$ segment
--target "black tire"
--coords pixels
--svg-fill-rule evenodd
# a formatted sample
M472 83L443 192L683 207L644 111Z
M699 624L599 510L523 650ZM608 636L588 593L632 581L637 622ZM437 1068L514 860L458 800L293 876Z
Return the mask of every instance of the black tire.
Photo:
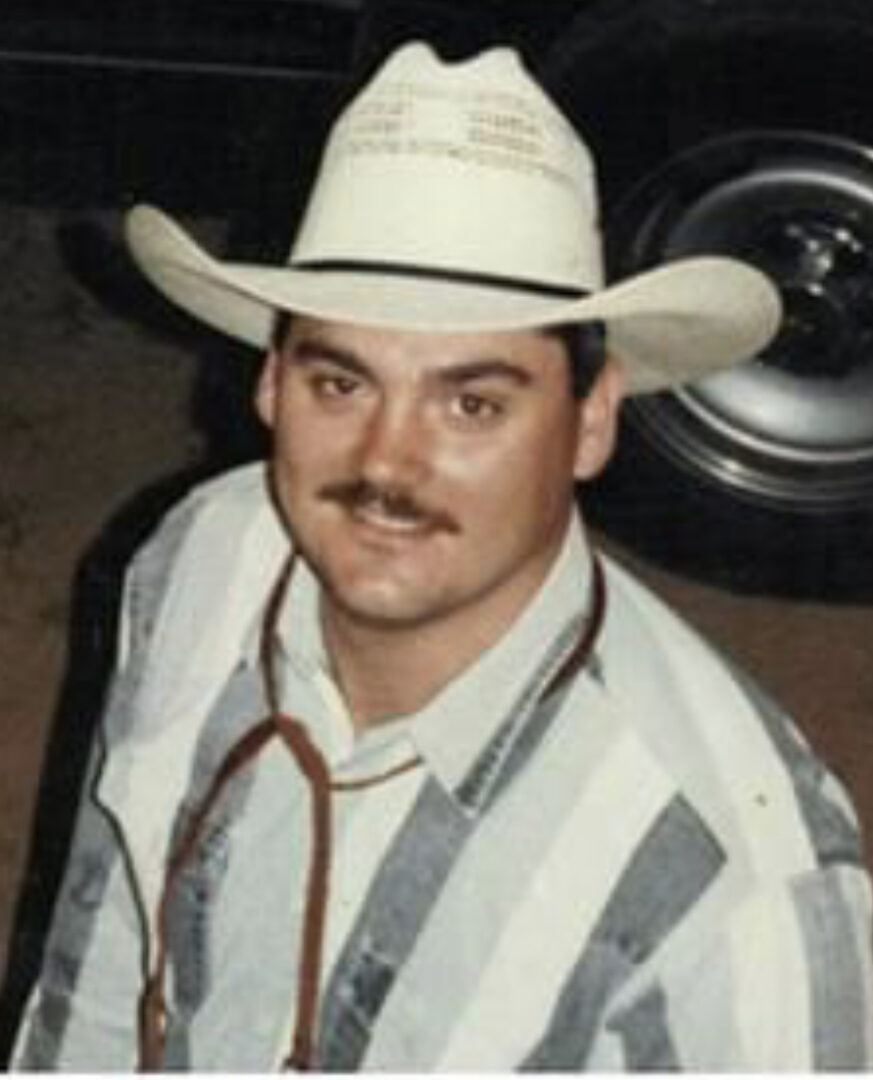
M627 404L618 458L585 501L593 520L626 544L676 570L741 590L859 601L873 597L873 151L873 5L855 0L675 0L593 0L551 52L543 77L594 148L602 182L609 275L615 279L670 258L706 251L738 255L766 269L781 286L787 313L785 330L764 354L735 371L675 393L649 396Z

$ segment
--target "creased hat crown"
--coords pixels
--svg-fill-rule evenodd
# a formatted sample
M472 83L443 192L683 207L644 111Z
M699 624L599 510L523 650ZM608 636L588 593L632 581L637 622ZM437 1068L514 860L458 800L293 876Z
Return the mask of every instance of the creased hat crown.
M321 169L292 254L292 264L370 262L521 279L578 291L602 287L601 249L592 161L580 138L508 48L495 48L464 62L445 64L424 43L411 43L394 54L339 118L325 149Z

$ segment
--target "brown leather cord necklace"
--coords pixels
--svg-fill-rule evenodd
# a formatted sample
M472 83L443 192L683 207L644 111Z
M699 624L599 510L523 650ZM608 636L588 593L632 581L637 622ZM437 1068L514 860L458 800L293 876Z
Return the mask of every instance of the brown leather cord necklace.
M422 759L417 755L382 773L356 780L333 780L323 756L310 739L303 723L281 711L275 665L278 640L277 626L295 561L293 555L285 564L271 592L262 623L259 658L269 714L240 737L229 750L168 859L156 914L154 955L150 973L145 978L139 1002L139 1072L154 1072L163 1070L167 1027L166 978L167 956L167 921L169 900L176 881L198 847L211 814L230 779L251 763L272 740L279 737L292 755L310 788L313 843L308 873L301 940L301 953L295 1028L290 1050L283 1063L284 1070L307 1071L312 1065L317 1016L331 856L333 793L352 793L380 784L420 766ZM591 610L577 644L538 697L542 700L586 662L604 617L605 589L601 565L595 558Z
M194 854L212 812L230 779L254 760L267 744L277 737L282 740L308 782L311 798L313 844L308 875L304 912L296 1023L291 1048L283 1064L283 1069L305 1071L311 1066L314 1045L328 890L332 825L332 792L356 792L404 774L422 763L417 755L376 776L347 781L333 781L323 757L309 737L303 724L280 710L274 660L278 638L277 625L295 559L287 561L273 589L266 608L261 636L260 661L269 715L246 732L229 750L168 860L157 910L154 959L151 973L145 980L139 1003L139 1072L151 1072L163 1069L167 1021L165 988L167 959L167 918L170 895L179 875Z

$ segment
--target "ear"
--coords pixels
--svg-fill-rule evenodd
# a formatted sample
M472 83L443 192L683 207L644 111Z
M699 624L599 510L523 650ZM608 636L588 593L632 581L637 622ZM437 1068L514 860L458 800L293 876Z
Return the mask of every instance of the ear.
M270 350L264 360L255 390L254 401L257 414L265 425L270 429L274 428L276 414L277 402L280 359L275 350Z
M586 481L595 478L608 463L614 451L617 435L619 410L624 394L624 379L620 365L612 358L608 358L600 374L586 397L579 402L580 423L574 473L577 480Z

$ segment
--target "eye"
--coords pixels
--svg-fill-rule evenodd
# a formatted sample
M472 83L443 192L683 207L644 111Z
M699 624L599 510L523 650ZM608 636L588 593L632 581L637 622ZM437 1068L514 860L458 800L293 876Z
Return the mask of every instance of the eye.
M496 420L503 414L504 410L502 403L493 398L469 391L465 391L457 396L452 403L452 410L455 415L464 420L483 423Z
M359 379L344 373L326 372L317 372L312 374L309 381L314 394L319 398L327 400L336 400L350 397L359 389L361 384Z

